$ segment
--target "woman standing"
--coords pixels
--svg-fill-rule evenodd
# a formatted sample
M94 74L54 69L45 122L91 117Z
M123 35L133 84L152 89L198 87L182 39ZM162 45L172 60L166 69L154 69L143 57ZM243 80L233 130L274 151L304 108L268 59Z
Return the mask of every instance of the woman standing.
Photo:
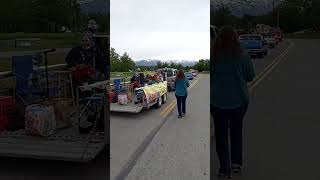
M189 82L186 78L184 74L183 70L179 70L176 76L175 83L174 82L175 88L175 93L177 101L178 113L179 113L178 118L181 118L185 116L186 112L186 99L188 95L188 89L187 89L189 86Z
M249 96L247 84L248 82L252 81L255 75L254 69L250 58L241 47L237 33L230 27L223 27L215 40L211 54L211 89L210 111L214 121L214 128L216 144L216 150L220 164L220 167L218 175L227 178L231 178L231 171L240 173L242 165L242 131L243 121L249 102ZM229 136L230 138L230 154L229 152Z

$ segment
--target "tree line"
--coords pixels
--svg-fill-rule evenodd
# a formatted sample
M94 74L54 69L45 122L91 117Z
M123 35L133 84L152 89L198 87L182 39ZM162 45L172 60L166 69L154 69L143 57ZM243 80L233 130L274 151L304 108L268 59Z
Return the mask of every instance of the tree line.
M1 3L0 10L0 32L4 33L17 32L59 32L61 27L65 26L69 27L72 31L80 31L81 27L86 26L89 20L94 18L101 27L99 31L104 32L108 31L109 23L109 14L98 14L100 13L86 14L82 13L80 9L80 4L75 0L10 0Z
M134 60L130 57L128 53L126 51L123 55L119 55L114 48L111 47L110 52L110 54L111 72L121 72L138 71L136 70L145 71L153 71L156 69L168 67L167 68L181 69L185 70L189 70L190 68L198 70L200 72L205 71L209 71L210 69L209 64L209 60L207 59L202 59L197 62L194 66L184 66L180 63L168 62L164 62L158 61L156 66L136 66Z
M274 12L272 11L266 14L260 15L253 15L245 14L241 17L238 17L232 14L230 7L226 6L221 6L214 11L211 12L211 24L215 25L218 27L225 25L231 25L235 27L240 28L247 29L254 28L256 24L267 24L273 26L277 26L279 18L279 25L286 33L290 33L305 29L309 29L320 30L320 1L312 1L312 5L307 3L311 1L303 0L285 0L276 7ZM279 17L278 14L278 7L279 9Z

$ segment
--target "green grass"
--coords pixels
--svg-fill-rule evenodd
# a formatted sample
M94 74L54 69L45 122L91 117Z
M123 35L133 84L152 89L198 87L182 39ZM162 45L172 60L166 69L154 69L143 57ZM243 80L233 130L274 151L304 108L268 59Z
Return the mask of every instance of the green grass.
M133 72L111 72L111 77L117 77L121 76L119 77L124 77L126 81L130 80L134 74ZM143 73L148 74L152 75L156 73L152 71L147 71Z
M75 45L78 45L80 41L81 34L75 33L2 33L4 34L0 34L0 41L8 41L4 44L0 46L0 51L18 51L33 50L46 48L62 48L71 47ZM40 38L40 42L39 46L30 47L24 48L15 48L14 45L14 39L16 39L17 38Z
M80 34L76 33L1 33L0 35L0 39L5 40L13 39L18 38L34 38L51 39L62 39L69 38L80 37Z
M285 38L300 39L320 39L320 32L315 32L317 33L310 33L294 34L285 34Z

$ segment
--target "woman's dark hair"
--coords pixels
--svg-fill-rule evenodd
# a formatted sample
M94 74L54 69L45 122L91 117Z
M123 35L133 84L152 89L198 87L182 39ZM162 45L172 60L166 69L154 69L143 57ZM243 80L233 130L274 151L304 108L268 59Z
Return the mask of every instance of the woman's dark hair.
M225 54L234 56L238 56L242 54L243 52L242 47L241 49L239 38L237 33L232 27L228 26L225 26L221 28L218 35L215 39L214 44L212 50L212 56L214 61L218 59L216 58L221 54Z
M176 80L181 80L185 79L185 75L183 70L179 70L176 76Z

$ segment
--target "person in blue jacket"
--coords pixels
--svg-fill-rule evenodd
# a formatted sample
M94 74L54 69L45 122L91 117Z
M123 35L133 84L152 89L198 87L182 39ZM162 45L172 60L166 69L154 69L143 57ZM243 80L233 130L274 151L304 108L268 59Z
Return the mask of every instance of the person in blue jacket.
M175 95L177 100L178 114L179 112L178 118L181 118L185 116L186 112L186 101L188 94L189 81L186 78L184 74L183 70L179 70L176 76L175 83L174 82L175 90Z
M249 93L247 83L252 81L255 76L255 72L250 57L240 46L238 35L233 28L226 26L228 27L223 27L214 41L211 39L214 43L211 50L210 66L211 70L210 76L210 109L214 124L214 129L216 144L216 150L220 164L220 168L218 174L220 176L231 178L232 172L236 173L241 171L242 165L242 134L243 120L247 110L249 102ZM230 140L230 149L229 146L229 138Z

